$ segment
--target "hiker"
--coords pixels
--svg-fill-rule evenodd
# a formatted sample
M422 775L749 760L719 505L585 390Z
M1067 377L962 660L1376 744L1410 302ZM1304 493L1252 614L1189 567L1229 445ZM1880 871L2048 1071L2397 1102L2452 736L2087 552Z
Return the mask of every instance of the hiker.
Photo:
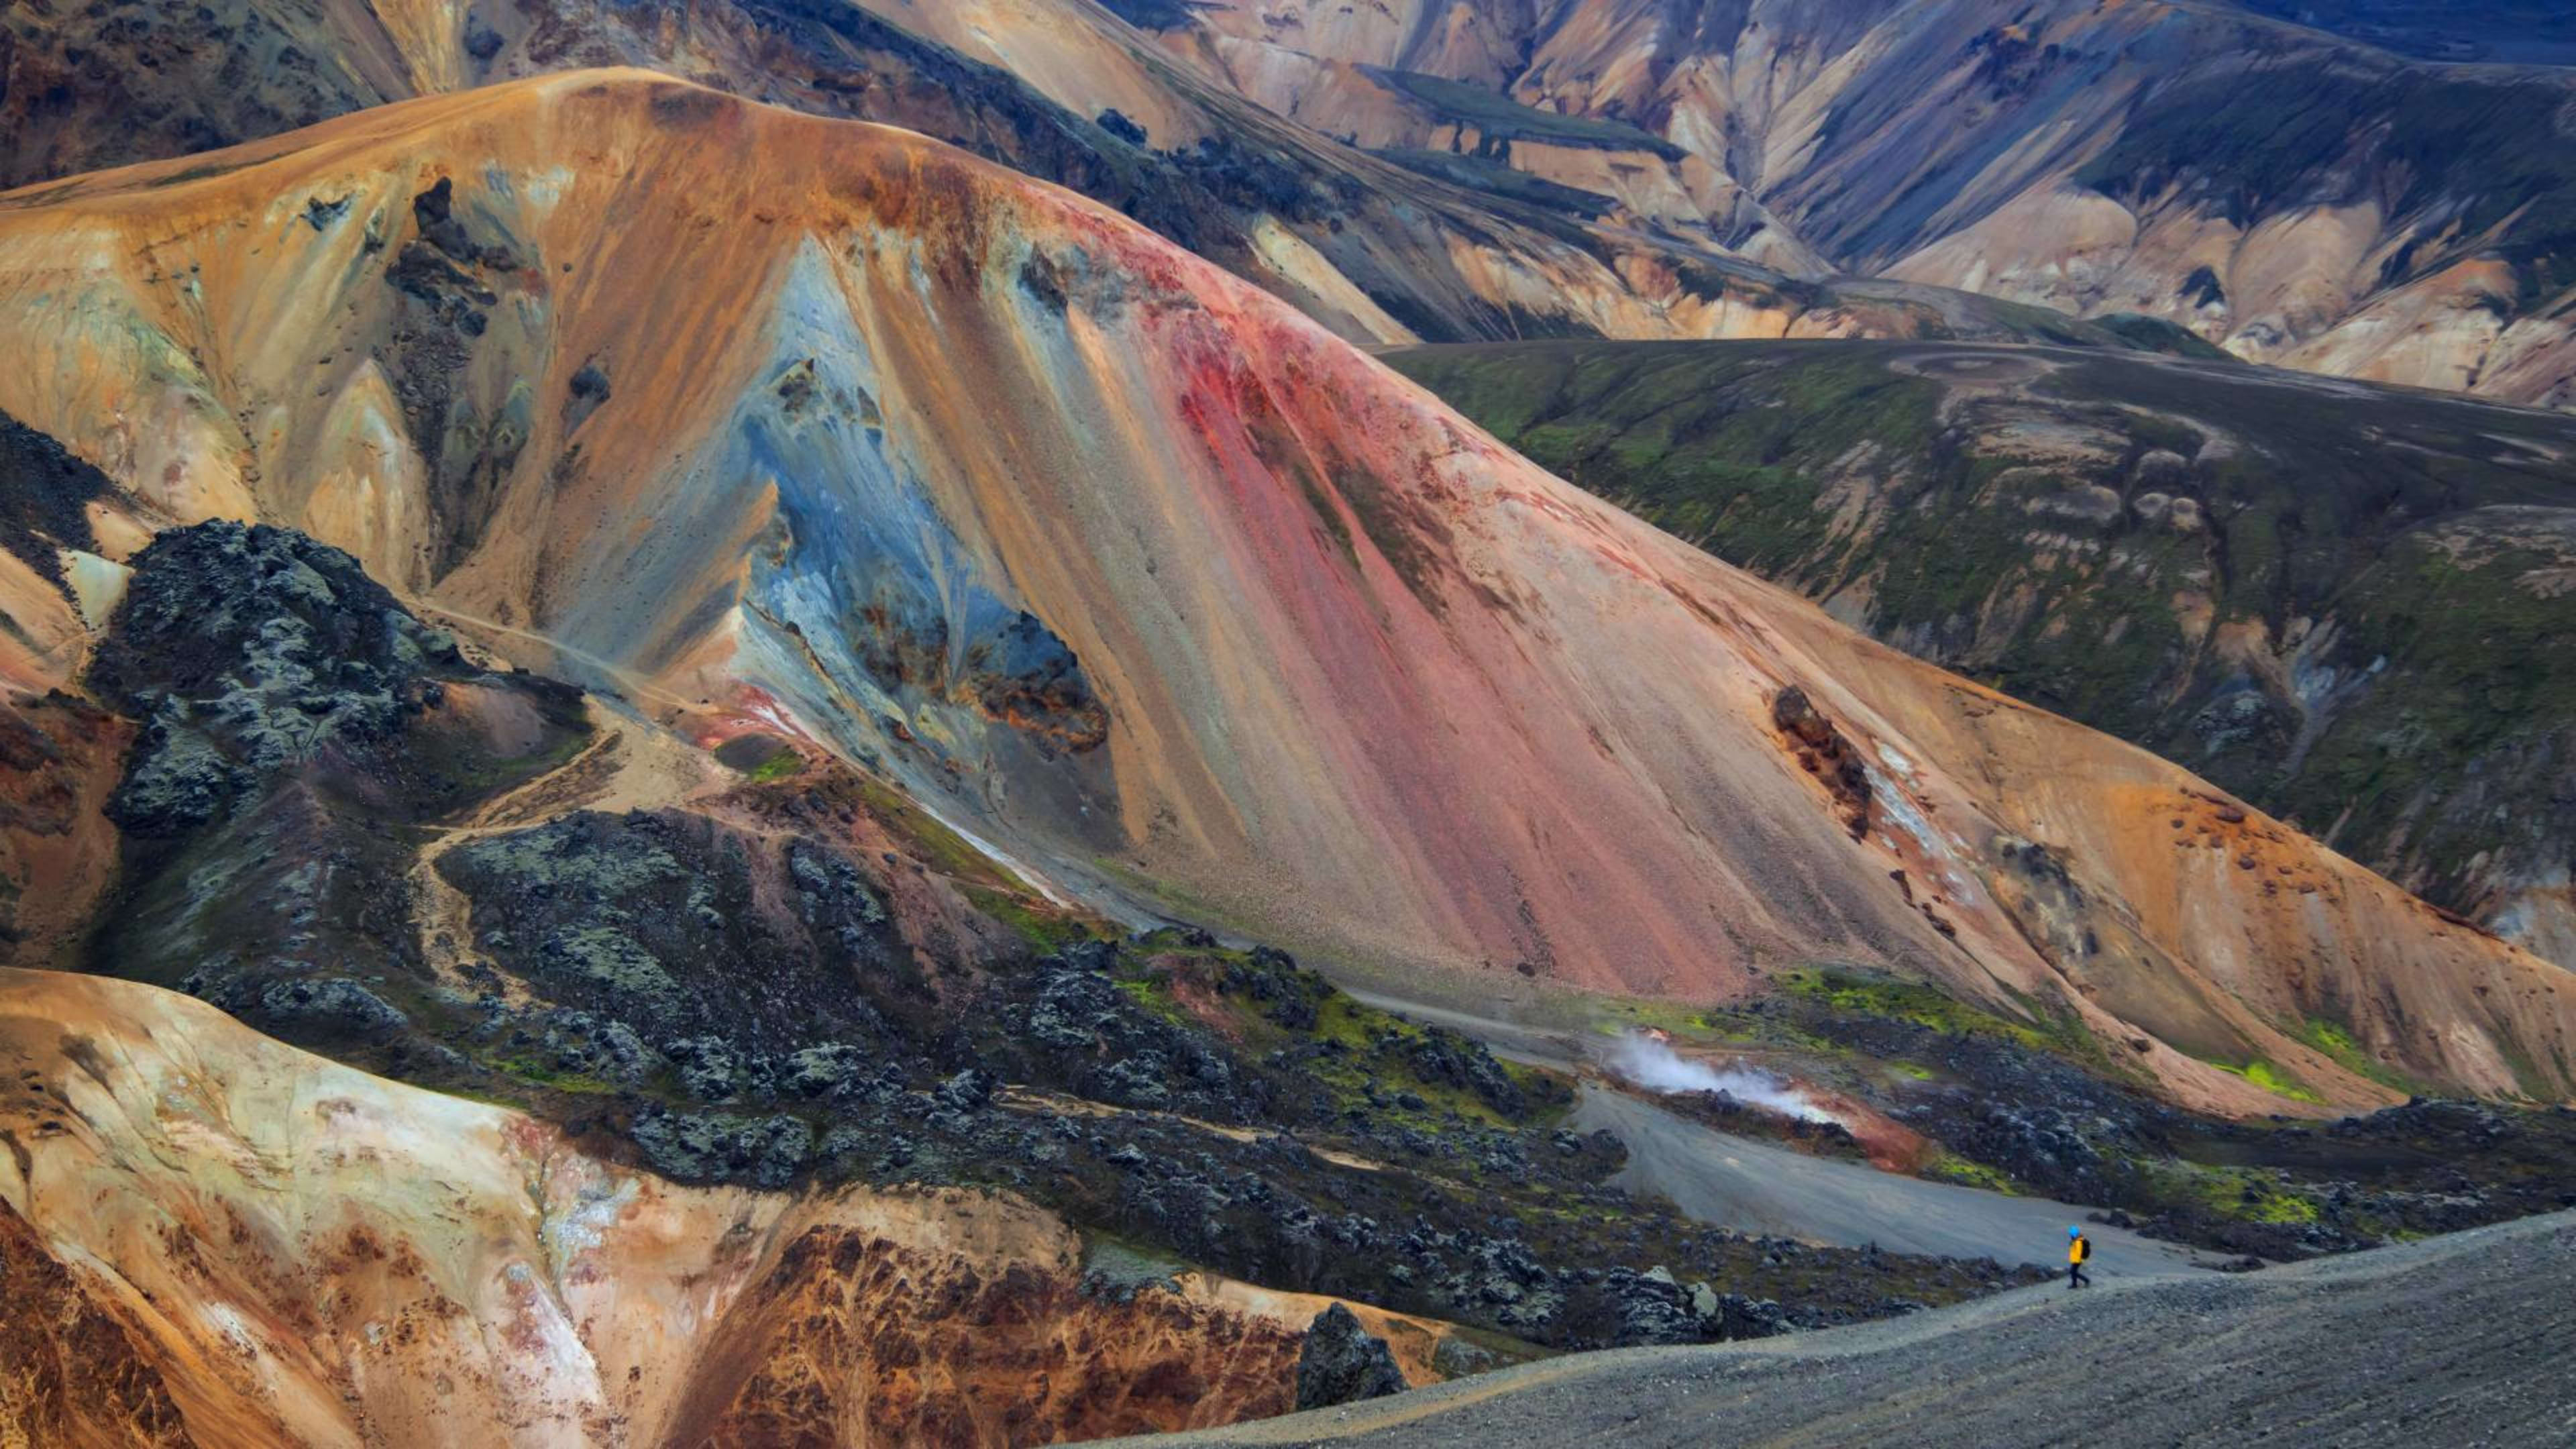
M2089 1259L2092 1249L2092 1245L2079 1226L2070 1226L2068 1230L2069 1244L2068 1252L2070 1289L2089 1285L2090 1281L2084 1271L2084 1265Z

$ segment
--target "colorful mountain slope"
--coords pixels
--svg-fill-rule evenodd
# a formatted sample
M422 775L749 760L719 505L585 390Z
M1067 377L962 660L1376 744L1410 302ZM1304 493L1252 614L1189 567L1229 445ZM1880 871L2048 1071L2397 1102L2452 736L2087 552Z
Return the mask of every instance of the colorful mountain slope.
M1547 468L1929 660L2157 751L2307 828L2392 878L2562 964L2576 964L2576 907L2567 890L2576 844L2575 658L2576 426L2565 415L2280 372L2034 350L1854 342L1827 344L1545 344L1404 351L1387 359Z
M811 113L904 125L1096 198L1287 299L1344 336L1372 343L1536 335L2044 337L2074 345L2176 347L2189 337L2175 328L2099 327L2054 313L1909 284L1827 285L1795 280L1739 256L1696 221L1677 230L1648 214L1606 216L1565 187L1519 191L1425 153L1376 157L1263 109L1084 0L1022 0L936 5L759 0L698 4L533 0L503 8L390 3L314 6L302 0L136 0L113 8L19 9L0 19L12 87L0 96L0 185L41 181L105 166L199 152L399 99L569 68L634 64Z
M669 731L546 679L493 668L391 599L345 554L283 529L214 521L165 532L133 556L124 601L97 637L84 685L141 724L55 696L21 710L36 734L0 762L14 864L60 866L38 828L81 806L115 865L31 882L65 897L11 921L13 952L181 987L195 1000L95 978L0 972L0 1276L25 1312L5 1330L0 1439L42 1442L752 1442L1010 1444L1254 1415L1313 1397L1317 1315L1346 1293L1368 1298L1337 1342L1415 1383L1553 1347L1710 1339L1890 1313L2003 1285L2015 1271L1738 1239L1611 1188L1619 1145L1551 1129L1574 1095L1563 1081L1356 1003L1283 956L1167 929L1129 939L1047 899L878 781L780 738L759 710L697 712ZM1413 1314L1457 1310L1484 1334Z
M1781 966L1828 958L1929 978L1976 999L2077 1013L2190 1100L2249 1109L2273 1100L2213 1064L2277 1061L2338 1102L2385 1094L2296 1038L2319 1018L2425 1079L2556 1097L2571 1077L2568 974L2462 926L2150 757L1912 662L1541 473L1277 302L1100 209L912 136L768 109L636 72L571 75L377 110L270 143L67 182L0 200L0 326L33 342L29 367L0 379L0 406L106 470L123 519L259 516L333 540L461 630L662 711L704 700L764 709L893 776L1062 887L1102 902L1177 903L1375 972L1650 993L1741 993Z

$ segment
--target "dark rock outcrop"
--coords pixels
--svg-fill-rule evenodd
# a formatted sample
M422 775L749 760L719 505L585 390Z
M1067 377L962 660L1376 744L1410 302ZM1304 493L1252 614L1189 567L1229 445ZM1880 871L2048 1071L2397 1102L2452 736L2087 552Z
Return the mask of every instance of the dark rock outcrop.
M397 883L410 865L409 829L515 785L575 751L586 730L578 693L529 675L488 673L464 658L453 638L413 617L349 555L289 530L216 521L166 532L134 556L126 596L94 654L88 680L95 694L143 723L105 812L123 830L121 881L84 952L91 965L180 987L302 1046L341 1051L381 1067L454 1055L452 1047L421 1035L411 1012L421 986L419 934Z
M442 680L468 674L452 638L414 619L347 554L289 530L217 521L165 533L136 555L125 600L90 669L90 683L106 699L148 722L110 813L129 834L168 835L209 823L258 782L311 761L329 746L383 742L438 698Z
M1348 1307L1336 1303L1317 1316L1310 1325L1298 1363L1296 1408L1300 1410L1328 1407L1403 1392L1408 1386L1385 1340L1366 1333Z
M1845 824L1855 840L1865 835L1869 827L1872 789L1866 767L1846 737L1815 707L1803 689L1792 684L1776 692L1772 704L1772 723L1789 741L1801 768L1819 777L1836 801Z
M61 548L91 549L95 542L84 504L112 490L113 483L95 467L66 450L59 441L0 412L0 545L58 587L66 585L57 552Z

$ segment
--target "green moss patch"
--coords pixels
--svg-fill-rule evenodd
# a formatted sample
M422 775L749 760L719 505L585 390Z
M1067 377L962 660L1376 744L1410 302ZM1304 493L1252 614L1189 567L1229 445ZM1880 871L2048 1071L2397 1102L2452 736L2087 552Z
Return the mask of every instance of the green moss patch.
M2323 1099L2273 1063L2257 1058L2242 1065L2219 1062L2208 1063L2221 1070L2244 1079L2265 1091L2299 1102L2320 1103Z

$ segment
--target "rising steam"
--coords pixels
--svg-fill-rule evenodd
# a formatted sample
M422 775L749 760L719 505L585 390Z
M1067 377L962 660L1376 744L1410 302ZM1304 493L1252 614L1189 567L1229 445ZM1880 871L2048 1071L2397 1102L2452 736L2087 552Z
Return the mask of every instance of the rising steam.
M1611 1071L1634 1084L1659 1093L1722 1092L1738 1100L1802 1120L1824 1122L1838 1120L1789 1085L1767 1074L1743 1069L1722 1070L1679 1056L1664 1042L1642 1032L1630 1031L1618 1038L1607 1063Z

